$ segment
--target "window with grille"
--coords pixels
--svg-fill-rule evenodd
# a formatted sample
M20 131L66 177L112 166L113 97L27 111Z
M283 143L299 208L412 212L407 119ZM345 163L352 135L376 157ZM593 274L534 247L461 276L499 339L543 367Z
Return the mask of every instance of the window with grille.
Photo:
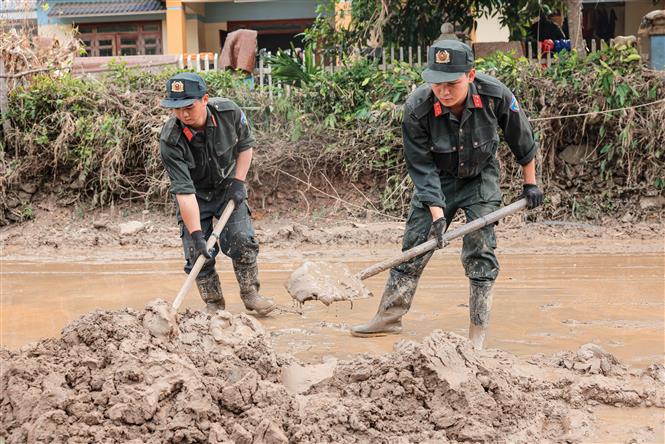
M86 52L83 56L118 56L141 55L151 55L162 54L162 43L161 22L157 21L152 22L132 22L88 24L79 24L79 39L83 42Z

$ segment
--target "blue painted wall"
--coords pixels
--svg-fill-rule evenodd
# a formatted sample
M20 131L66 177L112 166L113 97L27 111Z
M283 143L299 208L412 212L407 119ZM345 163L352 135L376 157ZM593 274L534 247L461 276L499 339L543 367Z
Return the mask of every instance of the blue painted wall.
M316 12L317 0L276 0L250 3L206 3L205 16L201 20L208 23L220 22L254 20L268 20L291 19L316 18Z
M665 70L665 35L651 35L650 38L650 65L652 69L657 70Z
M37 4L37 9L36 7L37 15L37 19L38 25L46 25L52 23L61 23L59 22L50 22L48 18L47 13L44 9L44 4L47 3L43 1L39 1Z

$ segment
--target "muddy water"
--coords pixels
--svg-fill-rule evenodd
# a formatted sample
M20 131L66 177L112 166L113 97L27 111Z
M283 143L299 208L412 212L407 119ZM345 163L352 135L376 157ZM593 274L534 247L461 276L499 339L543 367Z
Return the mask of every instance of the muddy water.
M584 343L595 342L628 364L640 367L664 360L664 258L662 254L632 255L538 255L502 254L502 270L496 286L488 346L504 349L518 355L574 350ZM0 314L0 341L3 347L15 348L45 336L57 336L62 327L82 314L98 308L111 309L129 306L141 309L149 300L159 297L171 301L182 283L181 261L170 252L172 258L165 260L135 261L121 260L84 262L55 260L32 261L0 260L1 309ZM435 254L422 279L411 310L404 320L405 329L401 336L368 339L350 338L347 327L370 319L375 311L385 279L385 273L365 282L376 297L350 303L340 303L327 307L315 302L305 305L303 316L285 314L262 320L263 325L271 332L277 351L290 352L302 360L312 362L330 358L345 358L361 352L389 352L397 338L419 339L439 328L465 335L468 324L467 285L456 251ZM263 254L261 260L262 292L275 297L280 304L291 305L291 299L282 286L290 273L305 257L317 257L319 252L298 253L298 259L293 259L293 253L281 250ZM374 250L375 257L359 251L326 252L327 259L344 261L354 271L386 258L394 250ZM218 266L229 309L236 312L243 310L230 263L224 259ZM183 309L201 307L197 291L193 289L183 304Z

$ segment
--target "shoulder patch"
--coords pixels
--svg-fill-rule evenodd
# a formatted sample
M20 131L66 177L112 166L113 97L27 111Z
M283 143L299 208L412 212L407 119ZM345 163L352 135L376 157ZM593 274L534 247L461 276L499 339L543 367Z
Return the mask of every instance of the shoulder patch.
M511 99L511 102L509 107L511 111L515 112L519 112L519 105L517 100L514 95L513 95Z

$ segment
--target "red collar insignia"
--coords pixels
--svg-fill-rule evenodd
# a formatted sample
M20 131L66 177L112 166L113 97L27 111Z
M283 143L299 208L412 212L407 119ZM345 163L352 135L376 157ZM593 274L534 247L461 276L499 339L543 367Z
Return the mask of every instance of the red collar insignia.
M185 126L183 129L183 133L184 133L188 141L190 141L193 139L194 135L192 132L189 128L190 127Z
M477 94L472 94L472 99L475 107L477 108L481 108L483 107L483 103L480 96Z
M216 120L213 114L210 115L210 116L212 123L214 127L218 127L217 126Z
M434 113L435 117L439 117L443 112L441 103L437 101L434 105Z

